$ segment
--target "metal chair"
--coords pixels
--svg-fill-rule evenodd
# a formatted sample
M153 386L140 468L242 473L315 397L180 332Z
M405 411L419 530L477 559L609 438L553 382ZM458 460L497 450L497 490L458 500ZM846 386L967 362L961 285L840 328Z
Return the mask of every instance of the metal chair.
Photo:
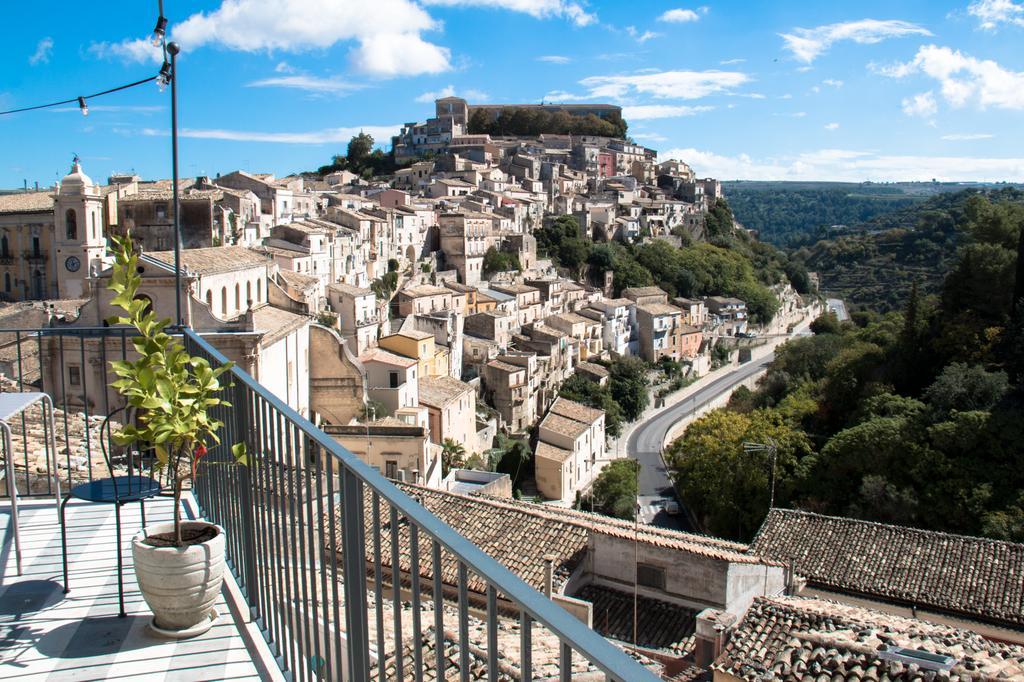
M127 408L121 407L108 414L100 428L100 442L109 477L94 480L71 487L61 503L60 511L64 588L64 593L69 594L66 518L65 510L68 502L73 499L102 504L113 504L115 509L120 617L125 617L124 598L122 544L120 509L126 503L139 502L143 529L146 526L144 500L160 495L162 488L161 483L153 477L152 457L149 476L136 474L134 447L128 446L127 475L115 475L112 461L107 448L110 419L119 412ZM138 456L141 462L142 456L140 452ZM105 438L104 431L108 433Z

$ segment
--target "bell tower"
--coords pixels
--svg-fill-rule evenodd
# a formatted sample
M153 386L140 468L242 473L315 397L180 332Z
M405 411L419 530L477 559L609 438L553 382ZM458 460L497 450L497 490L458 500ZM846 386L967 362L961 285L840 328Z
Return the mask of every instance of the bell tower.
M104 231L103 200L99 189L82 170L79 160L75 155L70 173L62 179L54 204L55 216L54 253L59 295L63 298L87 298L91 296L89 279L106 265L106 241Z

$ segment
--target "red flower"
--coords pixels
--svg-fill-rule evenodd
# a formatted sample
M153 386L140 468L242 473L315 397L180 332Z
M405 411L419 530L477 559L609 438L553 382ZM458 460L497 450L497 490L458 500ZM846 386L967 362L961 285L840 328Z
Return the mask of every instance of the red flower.
M199 443L196 447L194 453L196 459L199 459L207 454L207 449L204 443Z

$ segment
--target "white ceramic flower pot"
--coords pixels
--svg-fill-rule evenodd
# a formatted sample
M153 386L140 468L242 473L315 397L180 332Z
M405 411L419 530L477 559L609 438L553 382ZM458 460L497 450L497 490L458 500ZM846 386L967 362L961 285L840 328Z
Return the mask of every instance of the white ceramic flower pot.
M173 522L153 524L133 537L132 550L135 571L140 591L154 615L153 628L161 635L180 638L196 636L208 630L214 623L217 615L214 605L220 593L223 579L225 538L224 528L203 521L182 521L183 530L213 526L218 531L216 536L206 542L184 547L153 547L142 542L148 536L163 533L173 533Z

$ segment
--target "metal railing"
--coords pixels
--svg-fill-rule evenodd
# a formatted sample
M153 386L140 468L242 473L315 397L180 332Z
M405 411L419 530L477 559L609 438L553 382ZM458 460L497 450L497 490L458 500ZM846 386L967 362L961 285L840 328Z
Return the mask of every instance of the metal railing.
M559 679L570 680L581 667L603 672L612 680L657 679L637 662L505 568L236 367L231 370L230 407L215 407L214 414L225 423L220 446L212 449L194 492L206 517L227 530L228 557L252 611L283 666L298 679L423 679L426 670L438 680L456 668L461 679L533 679L536 635L547 629L557 640L556 663ZM228 360L202 338L186 330L186 348L217 366ZM230 462L229 445L242 440L254 456L249 467L218 466ZM499 650L499 636L513 631L518 626L518 660L509 661L510 648ZM470 618L474 632L483 634L479 642L471 638Z
M600 671L613 680L657 679L634 660L504 567L235 366L223 396L232 404L211 410L223 424L219 444L208 453L192 491L204 516L227 531L227 560L256 622L284 670L295 680L446 679L532 679L535 675L569 680L581 670ZM0 369L10 378L3 390L43 390L54 396L61 487L110 475L96 455L101 418L124 404L110 387L109 361L133 356L130 328L63 328L0 330ZM52 495L52 472L33 466L39 455L26 445L12 454L21 469L15 476L24 495ZM228 359L205 340L187 329L183 337L187 350L219 367ZM243 441L252 455L249 466L233 466L229 445ZM23 419L20 425L23 436L32 425Z

